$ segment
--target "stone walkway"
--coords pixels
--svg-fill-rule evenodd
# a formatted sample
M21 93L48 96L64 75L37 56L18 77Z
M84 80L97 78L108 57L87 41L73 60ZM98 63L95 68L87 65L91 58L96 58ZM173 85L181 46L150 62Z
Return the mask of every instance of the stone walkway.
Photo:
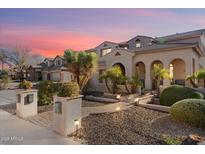
M82 110L82 118L88 116L90 114L102 113L106 113L108 112L110 113L122 110L125 110L132 106L132 104L131 103L119 102L117 103L115 103L101 106L95 107L83 107Z
M0 144L10 144L8 145L17 144L35 144L39 145L44 144L48 145L50 144L54 144L54 145L58 144L63 145L61 144L71 145L76 144L80 144L80 142L74 141L70 138L63 137L52 131L42 127L40 127L29 122L21 119L6 112L2 110L0 110Z

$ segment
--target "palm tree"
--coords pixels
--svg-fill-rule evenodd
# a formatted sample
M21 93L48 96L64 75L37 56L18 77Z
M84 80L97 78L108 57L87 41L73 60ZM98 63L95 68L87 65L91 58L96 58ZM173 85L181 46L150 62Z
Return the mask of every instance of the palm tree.
M69 50L65 50L64 53L65 62L65 66L66 66L69 72L73 73L75 80L78 84L79 86L81 91L83 90L84 86L85 86L92 75L96 70L97 66L97 58L96 54L92 52L92 53L82 51L76 52L78 51Z
M112 93L116 93L119 89L118 84L121 84L123 76L123 74L121 68L119 66L116 66L112 67L106 70L100 77L100 79L104 79L105 81L106 86L109 92ZM111 82L111 88L110 86L109 82L110 84Z
M153 79L155 82L155 83L157 90L157 96L159 96L159 91L160 81L166 78L169 79L169 71L166 69L162 67L163 66L159 64L155 64L153 70L152 75Z
M200 69L200 70L196 72L196 78L199 79L203 79L204 83L204 89L205 87L205 69Z
M136 75L132 77L128 80L128 82L131 86L131 93L136 93L137 92L137 88L143 86L142 82L140 81L142 80L140 80L138 75Z
M190 75L189 74L186 78L187 81L190 81L191 85L195 88L199 87L198 86L196 82L197 77L195 72L194 74Z

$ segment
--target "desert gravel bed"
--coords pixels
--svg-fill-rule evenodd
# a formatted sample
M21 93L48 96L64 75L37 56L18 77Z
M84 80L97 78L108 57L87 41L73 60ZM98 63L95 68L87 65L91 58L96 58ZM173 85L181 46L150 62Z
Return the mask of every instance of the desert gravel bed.
M195 129L191 127L187 127L187 125L176 124L176 122L168 118L165 120L168 120L166 127L163 130L163 125L158 125L159 128L155 127L159 121L155 119L163 119L168 116L168 114L143 108L142 107L134 106L125 111L121 111L113 113L94 114L90 115L82 120L82 128L76 132L71 135L78 139L82 139L87 144L137 144L135 145L142 144L144 145L149 144L163 144L162 139L162 135L168 135L171 134L172 136L177 129L177 135L181 136L185 135L194 134L199 134L201 135L203 131L198 129ZM187 133L183 133L185 128ZM159 129L157 132L156 129Z
M133 107L125 111L122 111L113 113L95 114L90 115L82 120L82 129L78 130L78 132L73 134L76 137L86 141L86 144L161 144L161 142L156 135L152 133L152 129L150 129L150 123L151 123L153 119L167 115L166 113L159 112L145 109L140 107Z

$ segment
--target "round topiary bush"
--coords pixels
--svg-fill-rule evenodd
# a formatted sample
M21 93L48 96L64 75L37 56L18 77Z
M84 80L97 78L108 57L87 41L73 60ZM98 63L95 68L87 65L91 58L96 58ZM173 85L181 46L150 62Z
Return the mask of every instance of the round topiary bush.
M184 99L172 105L170 111L171 117L172 117L177 120L190 124L190 125L202 128L205 128L205 100L201 99Z
M201 93L193 89L186 87L178 85L173 85L169 87L164 89L160 97L160 104L166 106L170 106L177 102L178 101L189 98L202 99L204 98L204 95Z
M75 97L79 95L80 91L78 84L75 82L69 82L64 84L63 84L57 94L59 97Z

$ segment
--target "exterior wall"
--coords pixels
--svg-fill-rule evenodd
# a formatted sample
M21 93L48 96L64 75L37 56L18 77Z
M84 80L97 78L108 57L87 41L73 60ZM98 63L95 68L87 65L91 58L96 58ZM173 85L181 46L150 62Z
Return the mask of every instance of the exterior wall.
M63 59L62 58L57 56L54 61L54 65L57 66L62 66L63 64ZM60 65L58 65L58 61L60 61Z
M125 68L125 72L126 76L127 76L131 77L133 72L133 67L132 58L134 54L125 50L115 49L110 53L100 58L99 61L103 61L106 63L104 63L105 65L104 66L100 66L98 67L98 71L94 74L90 81L90 82L94 89L106 91L106 88L104 83L99 83L99 70L101 69L105 70L111 67L115 64L117 63L121 63ZM116 53L119 53L117 56Z
M47 80L47 76L48 72L42 72L42 80Z
M73 74L67 71L61 71L61 82L66 82L71 81L71 76Z
M60 72L59 71L57 72L50 72L50 79L53 81L60 81Z
M62 82L66 82L71 81L71 75L73 74L67 71L51 71L49 72L43 71L42 74L42 80L48 80L48 73L50 74L50 80L55 81Z
M173 72L173 78L176 79L185 79L186 75L185 77L186 71L186 66L184 62L184 61L177 59L171 62L173 65L173 69L174 67Z
M134 61L133 65L135 66L137 62L143 62L145 65L146 71L145 84L145 88L147 89L151 89L151 65L153 61L159 60L163 63L163 67L167 69L169 69L170 63L175 59L180 59L184 61L186 66L185 71L186 76L192 74L194 69L193 70L192 61L193 57L195 60L195 70L198 70L199 66L199 57L196 53L192 48L187 48L189 49L182 49L159 52L155 52L151 53L151 52L148 53L138 54L134 57ZM164 86L169 85L170 80L164 80Z

